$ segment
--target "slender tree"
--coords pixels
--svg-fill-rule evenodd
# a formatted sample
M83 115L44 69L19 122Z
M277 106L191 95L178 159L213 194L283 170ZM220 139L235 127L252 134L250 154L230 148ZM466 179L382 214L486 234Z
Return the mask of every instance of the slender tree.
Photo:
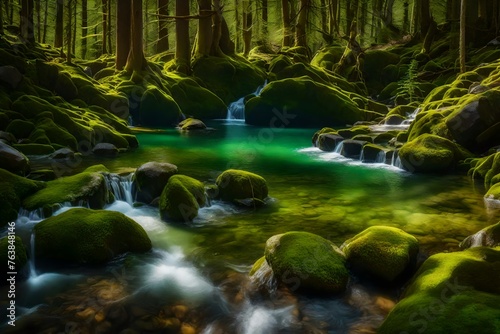
M420 26L420 30L421 38L425 37L431 25L431 21L432 19L430 13L430 0L420 0L420 20L421 25Z
M108 0L102 0L102 45L101 54L106 54L108 53L107 46L107 40L108 42L107 36L108 28L107 30L108 22Z
M64 12L64 0L57 0L56 5L56 20L55 35L55 39L54 46L57 48L61 48L63 45L63 26L64 16L63 18Z
M131 0L132 3L131 8L131 41L130 50L125 68L129 72L139 72L145 69L147 63L144 57L143 48L143 21L142 0Z
M282 0L282 9L283 31L283 39L282 46L285 47L290 47L292 43L291 38L291 32L290 27L291 23L290 16L290 11L289 0Z
M31 44L35 42L33 14L34 6L33 0L22 0L21 4L20 19L20 29L22 38L27 42Z
M262 10L262 34L265 40L268 36L268 23L269 19L268 8L268 0L262 0L261 4ZM325 0L321 0L323 1Z
M213 33L212 35L212 19L210 14L211 12L211 0L198 0L199 10L199 16L198 27L194 57L198 58L209 55L211 50Z
M107 44L107 50L109 54L112 54L113 52L113 42L112 44L113 38L112 31L113 27L112 16L112 5L111 0L108 0L108 15L107 34L108 41Z
M210 53L213 56L222 56L223 52L220 46L222 35L222 29L223 21L221 0L213 0L212 26L212 43Z
M72 26L72 30L71 49L73 54L76 54L76 47L77 23L77 0L74 0L72 6L74 22Z
M131 38L131 0L118 0L116 3L116 11L117 15L116 24L116 70L122 70L127 62L128 55L130 50Z
M160 53L169 50L169 39L168 41L169 33L167 23L165 16L168 16L169 12L168 8L169 4L169 0L158 0L157 4L158 10L158 40L156 48L157 53Z
M338 35L339 33L339 27L337 19L337 13L339 9L339 4L338 0L329 0L329 33L331 36Z
M3 35L4 34L3 21L3 10L2 6L3 2L2 4L3 1L0 1L0 35Z
M36 22L37 20L36 28L37 26L37 42L40 43L41 43L41 36L42 38L41 29L41 0L36 0L35 3L35 9L37 14L36 18L37 16ZM0 12L1 10L1 4L0 6ZM0 5L1 3L3 1L0 1Z
M243 3L243 42L244 44L243 53L246 57L249 53L251 48L252 34L252 26L253 24L252 19L253 19L252 15L252 11L251 2L248 0L243 0L242 5Z
M88 4L87 0L81 0L81 52L81 56L84 60L85 59L87 54L87 43L88 21Z
M299 14L296 26L295 42L295 46L307 47L307 33L306 29L308 22L308 18L309 12L311 5L311 0L301 0L300 5Z
M465 0L461 0L460 17L460 48L459 46L460 54L460 72L462 73L466 72L466 19L466 15L467 1Z
M47 25L48 17L48 0L45 0L44 14L43 25L43 30L42 43L46 43L47 29L48 23Z
M73 15L72 4L74 0L66 0L66 13L67 19L66 34L67 50L66 59L68 64L72 64L72 55L71 51L72 43L72 23Z
M183 0L176 0L176 52L175 54L178 66L178 70L186 74L190 74L190 48L189 25L189 20L182 17L188 17L190 12L189 7L189 1Z

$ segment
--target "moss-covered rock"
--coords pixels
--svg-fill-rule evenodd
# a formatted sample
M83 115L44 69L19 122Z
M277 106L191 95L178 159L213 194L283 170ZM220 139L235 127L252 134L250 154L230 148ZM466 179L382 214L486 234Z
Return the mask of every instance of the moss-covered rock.
M493 181L496 175L500 174L500 152L497 152L486 157L475 160L473 165L468 173L473 178L484 178L484 185L487 190L495 183Z
M262 91L260 95L247 101L245 107L246 123L254 125L276 127L317 127L326 123L333 126L351 124L365 119L365 113L345 93L334 87L314 82L308 77L299 77L301 78L286 79L274 81L267 85Z
M18 139L28 138L35 128L35 126L31 122L19 119L14 119L13 121L9 123L9 124L4 131L9 132L12 134Z
M389 314L377 332L381 334L398 333L416 333L423 332L431 334L452 333L497 333L500 326L500 287L493 278L500 276L500 248L494 248L477 247L460 252L436 254L427 259L417 272L412 281L403 294L402 299Z
M327 69L328 70L333 70L335 66L339 61L344 53L345 47L339 46L330 46L321 49L316 53L311 61L312 65Z
M200 130L204 130L208 127L200 120L192 118L187 118L187 119L179 123L177 127L182 131Z
M170 177L178 173L178 167L169 163L149 162L140 166L135 172L133 177L132 190L133 196L137 201L149 204L156 198L160 196Z
M319 135L328 133L329 134L337 134L337 131L334 129L329 127L325 127L315 132L311 140L314 147L318 146L317 143L317 142Z
M92 150L93 153L98 156L112 158L118 156L119 152L118 148L113 144L109 143L97 143Z
M43 188L44 184L40 182L36 182L14 174L4 169L0 169L0 227L5 225L7 223L13 221L17 218L23 199Z
M344 140L345 139L341 136L336 134L327 133L323 133L318 136L316 141L315 144L319 149L323 151L330 152L334 151L338 144Z
M19 276L28 261L26 250L21 238L19 236L12 235L0 238L0 259L5 265L9 264L10 269L10 264L14 264L15 269L9 270L4 270L0 275L1 282L0 285L7 285L7 278L10 278L10 275L7 275L7 272L17 272Z
M39 208L43 209L46 216L52 215L53 208L62 203L69 202L73 204L83 203L88 204L91 209L102 209L108 200L108 191L105 178L101 173L94 168L90 168L81 173L72 176L64 177L51 181L47 182L46 187L34 194L26 198L23 202L23 207L29 210L34 210ZM103 166L98 170L105 170Z
M14 148L24 154L29 155L49 155L55 151L53 147L49 145L43 144L38 144L35 143L31 144L17 144L13 145Z
M198 209L206 204L206 197L203 183L190 177L183 175L172 175L169 179L161 195L160 200L159 208L162 219L166 221L189 222L193 220L198 214Z
M291 289L294 290L311 291L319 293L340 293L345 290L349 279L349 274L345 265L345 258L341 251L331 242L317 235L305 232L288 232L283 234L275 235L267 240L265 250L265 259L272 269L276 281L280 283L292 284ZM264 263L263 259L256 262Z
M268 196L268 189L266 180L262 177L256 174L247 171L230 169L223 172L216 180L216 184L218 188L218 197L226 201L231 201L249 198L255 198L263 200Z
M388 282L394 281L409 269L415 265L419 248L418 239L398 228L382 226L372 226L348 240L341 247L348 262L356 272L366 275Z
M500 183L496 183L488 190L484 197L488 199L500 200Z
M171 96L168 95L161 91L156 87L150 86L144 93L141 98L139 110L139 116L137 120L134 116L134 123L146 126L159 127L169 127L177 124L182 117L181 111L178 105Z
M381 91L384 85L387 84L390 78L385 78L382 76L384 68L389 65L393 65L398 64L400 60L400 56L396 54L389 51L383 50L368 50L365 54L362 70L363 76L369 89L375 91Z
M41 118L37 123L37 130L43 130L45 135L50 142L59 144L63 146L66 146L76 151L78 144L77 146L77 141L75 137L63 127L62 127L55 123L52 119L48 118Z
M30 166L29 159L23 154L17 150L1 141L0 142L0 168L7 170L16 174L23 175L27 174L30 170Z
M385 159L386 155L385 151L388 150L383 147L379 145L368 143L363 146L362 151L362 155L360 158L361 161L365 163L381 163L381 162L385 163Z
M37 129L31 133L29 137L29 141L32 143L48 145L52 144L51 143L50 139L47 136L45 130L41 129Z
M459 145L447 139L438 136L427 134L423 134L415 139L406 143L399 151L399 157L404 168L412 172L444 172L452 169L456 167L459 161L471 156L472 155Z
M144 229L137 223L119 212L112 211L92 210L81 208L74 208L56 216L47 219L37 224L34 229L35 237L35 252L37 261L44 261L81 264L102 264L126 252L145 252L151 250L151 242Z
M479 247L483 246L490 247L496 247L500 246L500 222L489 226L472 235L465 238L459 245L461 249L465 249L475 247Z

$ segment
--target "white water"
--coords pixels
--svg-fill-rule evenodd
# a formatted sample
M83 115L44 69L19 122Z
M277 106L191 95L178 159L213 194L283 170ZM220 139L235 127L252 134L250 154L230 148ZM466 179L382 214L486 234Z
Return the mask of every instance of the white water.
M132 194L132 181L133 175L132 173L126 176L122 176L115 174L107 174L106 177L108 188L113 194L116 200L120 201L124 201L132 205L134 201Z
M407 130L415 119L417 115L421 110L421 108L416 108L413 112L407 115L405 120L403 120L401 124L397 125L393 125L382 123L384 124L379 124L370 126L371 131L376 132L385 132L393 130Z
M242 97L236 101L231 103L228 107L226 120L245 120L245 97ZM259 86L253 94L256 96L259 96L262 90L266 85L267 83L267 79L262 86Z
M29 268L30 272L29 276L30 278L34 278L37 276L35 264L35 234L32 232L30 240L30 249Z

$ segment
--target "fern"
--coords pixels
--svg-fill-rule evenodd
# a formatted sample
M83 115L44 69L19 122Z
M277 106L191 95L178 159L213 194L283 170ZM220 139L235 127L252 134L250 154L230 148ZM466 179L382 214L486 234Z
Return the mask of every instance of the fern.
M421 90L418 86L417 76L418 72L418 61L414 59L410 62L408 70L406 74L398 83L398 87L396 91L396 96L400 95L408 97L410 103L416 100L420 94L417 94L419 91L421 94Z

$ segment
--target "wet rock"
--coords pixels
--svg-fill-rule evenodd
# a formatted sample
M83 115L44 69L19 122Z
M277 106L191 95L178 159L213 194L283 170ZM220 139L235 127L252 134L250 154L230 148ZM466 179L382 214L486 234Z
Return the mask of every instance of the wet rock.
M406 118L403 116L394 114L389 116L385 119L384 124L389 125L399 125L403 123L403 122Z
M92 151L95 155L99 156L108 157L114 157L118 156L119 152L118 148L114 145L110 143L99 143L94 146L94 147Z
M133 177L132 192L137 201L149 204L156 198L160 196L170 177L178 173L178 167L169 163L149 162L140 166L136 171Z
M342 136L334 134L326 133L319 135L316 142L316 146L321 150L323 151L330 152L334 151L338 144L344 140Z
M23 175L27 174L30 170L30 164L28 158L23 154L17 150L10 146L0 141L0 168L2 168L16 174Z
M67 148L62 148L57 150L49 156L50 158L55 160L64 159L72 159L75 157L75 153L71 149Z
M19 71L18 69L12 66L0 66L0 81L4 82L5 83L13 89L16 89L21 81L23 80L23 76Z
M216 184L218 187L219 192L218 196L223 200L228 201L233 201L238 199L255 198L263 201L268 195L268 190L266 180L262 177L256 174L250 172L239 170L230 169L222 173L216 180Z
M475 247L487 246L488 247L495 247L500 246L500 222L496 224L491 225L468 237L463 240L459 245L460 249L465 249Z
M203 130L207 128L207 126L200 120L192 118L187 118L187 119L183 121L178 124L178 128L183 131L198 130Z
M161 216L164 221L189 222L197 217L199 208L205 205L206 201L206 197L203 183L193 178L183 175L173 175L168 181L166 186L161 194L159 206Z
M5 140L5 144L6 143L9 145L13 144L11 143L16 143L17 141L15 137L12 133L4 131L0 131L0 139Z
M360 158L363 147L363 146L367 144L369 142L364 141L348 139L348 140L343 141L343 145L341 153L344 156L348 158L355 159L355 160Z

